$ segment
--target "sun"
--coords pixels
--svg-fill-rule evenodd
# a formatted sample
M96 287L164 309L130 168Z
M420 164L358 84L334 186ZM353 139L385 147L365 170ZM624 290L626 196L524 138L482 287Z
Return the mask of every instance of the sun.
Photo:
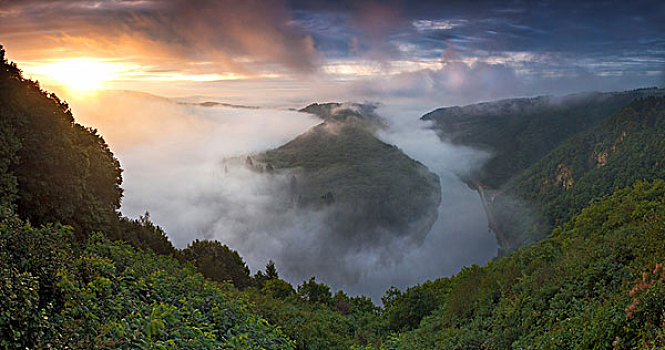
M98 90L104 87L105 83L116 78L117 75L122 72L122 66L117 63L102 59L90 58L70 58L68 59L60 59L54 60L39 66L34 69L34 73L42 78L64 86L69 89L78 92L86 92Z

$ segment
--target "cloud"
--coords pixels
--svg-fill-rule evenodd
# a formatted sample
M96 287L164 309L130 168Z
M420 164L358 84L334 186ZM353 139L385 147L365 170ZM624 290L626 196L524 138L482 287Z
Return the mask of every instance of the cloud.
M662 72L662 63L654 62L654 71L629 71L618 69L609 70L605 73L599 73L593 66L589 67L583 62L575 62L574 58L555 55L536 55L528 53L511 53L486 60L467 59L450 48L444 52L439 70L431 68L377 77L373 76L354 81L349 88L355 96L366 99L383 101L398 98L442 105L456 105L516 97L544 95L559 95L578 92L593 91L620 91L643 87L660 85L662 81L658 72Z
M397 74L381 78L369 79L355 83L353 88L356 93L367 98L387 99L393 96L426 101L437 101L441 104L461 104L484 100L513 96L523 91L523 85L513 69L505 65L482 63L469 64L459 61L444 63L442 68L437 70L427 69L412 72Z
M284 70L297 73L308 73L316 70L318 57L312 38L291 24L291 15L284 2L277 0L254 2L226 0L125 1L103 0L94 2L86 1L36 1L6 1L1 4L3 9L0 31L6 36L6 45L10 50L14 46L34 51L37 46L44 49L33 53L51 57L55 50L64 54L97 54L103 57L132 57L145 60L149 63L158 64L159 60L174 61L167 65L168 69L183 69L177 64L187 65L187 61L214 62L213 66L219 71L230 71L250 74L266 70ZM25 37L42 42L41 46L27 45L20 41Z
M413 27L420 32L434 31L445 30L449 30L465 25L468 21L463 19L459 19L455 20L451 19L444 20L416 20L412 22Z

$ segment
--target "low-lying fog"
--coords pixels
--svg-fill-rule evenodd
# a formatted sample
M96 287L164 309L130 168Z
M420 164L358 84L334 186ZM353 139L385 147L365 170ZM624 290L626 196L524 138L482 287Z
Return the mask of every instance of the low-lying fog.
M391 126L378 136L384 141L398 146L408 155L423 163L440 176L442 195L439 218L421 246L415 247L394 242L370 242L364 247L339 247L339 241L332 242L322 227L326 213L293 209L283 203L289 179L288 175L268 175L251 172L231 158L258 152L281 145L320 122L313 116L293 111L266 109L246 109L178 104L172 101L145 94L125 92L109 92L82 103L72 102L77 121L100 131L120 161L124 171L122 212L124 216L136 217L148 211L153 222L163 227L174 244L181 249L194 239L216 239L238 251L253 271L263 268L269 259L274 259L281 277L296 285L312 276L331 285L333 290L343 289L352 295L365 294L377 301L391 285L402 288L457 272L463 266L485 263L497 253L496 241L489 231L485 214L477 195L455 176L479 165L488 155L471 149L442 143L419 117L433 108L383 105L377 111ZM394 259L384 259L389 253Z

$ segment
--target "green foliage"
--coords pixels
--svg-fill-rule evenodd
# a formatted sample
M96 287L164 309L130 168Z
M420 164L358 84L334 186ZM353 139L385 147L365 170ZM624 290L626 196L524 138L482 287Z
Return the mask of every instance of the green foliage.
M327 297L331 298L329 303L316 302L303 299L295 294L294 290L287 282L277 279L272 279L266 283L262 294L252 289L248 290L249 297L256 305L256 311L274 324L279 324L285 334L296 342L297 349L348 349L352 346L379 346L385 337L386 329L380 317L378 308L367 297L348 297L342 292L336 293L334 297L330 297L329 287L318 283L313 280L303 282L300 291L304 285L322 291ZM285 294L279 297L266 289L279 286L280 290L289 290Z
M4 207L0 207L0 348L19 348L34 347L38 344L43 344L55 336L48 319L51 313L62 301L57 285L59 271L72 265L72 233L71 228L60 226L49 226L37 229L25 224Z
M254 285L259 289L263 289L266 285L266 283L272 280L277 280L279 277L275 264L271 259L266 265L265 273L261 271L257 271L253 277L253 281Z
M296 295L295 289L287 282L283 280L275 278L276 279L270 279L266 281L264 286L260 291L265 295L277 299L286 299L295 295Z
M536 241L544 236L555 226L568 221L593 199L611 194L617 189L632 185L637 181L649 181L665 177L665 97L652 97L634 101L617 113L595 127L573 137L554 150L522 174L507 184L492 206L500 226L499 230L516 246ZM510 198L517 198L536 209L530 213L520 210L510 203ZM528 214L541 218L526 226Z
M176 255L178 254L176 249L169 240L162 228L151 222L149 215L146 211L145 215L139 217L138 219L120 218L118 225L112 229L109 235L115 239L119 239L133 246L151 250L158 254L171 255Z
M35 229L3 211L3 216L0 222L0 259L0 345L4 348L77 348L114 349L121 348L144 349L175 349L179 348L202 349L220 348L229 349L293 349L293 345L279 330L251 312L251 307L245 297L234 295L229 287L207 281L191 267L184 267L174 258L136 250L125 244L111 242L100 234L93 235L82 252L71 247L72 232L70 228L60 226Z
M315 277L311 277L309 281L305 281L297 287L297 295L302 299L308 302L313 303L319 303L327 305L332 305L332 295L330 291L330 287L322 283L318 283L315 281Z
M665 329L664 320L665 297L662 280L662 261L665 254L665 181L659 180L652 183L640 183L593 203L561 228L556 229L549 238L529 248L522 248L483 267L467 268L449 279L439 307L421 321L419 328L405 333L398 345L400 349L431 349L438 348L473 349L483 348L494 349L514 348L535 349L575 349L650 348L662 346Z
M235 287L242 289L250 286L254 283L250 277L249 269L239 254L235 251L217 241L205 241L195 240L182 251L182 257L187 261L193 263L204 276L212 280L222 282L227 281L232 282Z
M489 151L493 156L478 173L472 175L469 181L474 184L481 184L497 190L514 176L518 175L543 157L550 151L575 134L593 127L636 98L647 96L663 96L665 91L653 88L614 93L591 93L571 95L560 97L543 97L503 100L460 107L441 108L424 115L421 119L434 121L434 127L440 131L443 138L449 141Z
M117 212L122 194L121 183L121 170L119 164L102 138L94 129L86 128L74 122L69 106L54 95L42 91L37 83L22 78L21 72L15 65L0 62L0 135L3 139L0 144L3 154L7 155L0 164L1 194L14 192L18 213L35 224L58 222L71 225L82 238L94 230L107 229L117 222Z
M409 288L403 293L394 287L390 288L382 298L383 306L383 316L387 321L389 329L395 331L404 331L413 329L418 327L422 319L430 314L442 303L444 298L448 295L450 287L450 281L447 279L439 279L434 281L428 281L420 285L414 286Z

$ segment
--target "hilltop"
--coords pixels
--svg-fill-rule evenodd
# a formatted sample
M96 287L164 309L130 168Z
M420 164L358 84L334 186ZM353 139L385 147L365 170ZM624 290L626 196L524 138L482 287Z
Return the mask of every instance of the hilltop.
M264 152L253 159L271 168L292 173L293 177L290 190L300 206L309 207L326 207L334 212L331 223L333 234L364 242L393 236L404 237L408 235L413 242L420 243L436 219L441 193L438 176L432 173L422 164L410 158L395 146L384 143L375 136L374 131L381 125L379 117L373 112L375 107L366 105L330 103L326 104L313 104L303 109L303 112L314 113L322 118L323 122L278 148Z

